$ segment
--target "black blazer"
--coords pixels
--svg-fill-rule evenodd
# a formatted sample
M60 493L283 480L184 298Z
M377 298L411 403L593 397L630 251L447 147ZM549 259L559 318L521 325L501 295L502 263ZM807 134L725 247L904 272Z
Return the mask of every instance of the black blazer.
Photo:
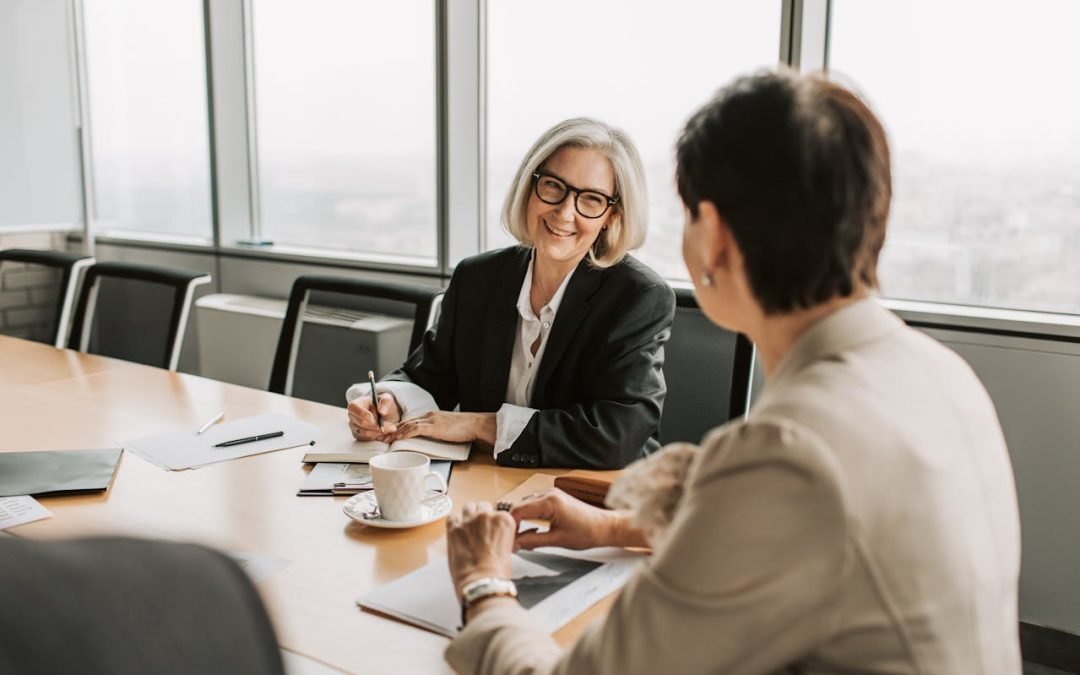
M510 448L498 455L498 465L619 469L659 448L658 429L666 389L662 367L674 313L674 294L668 284L647 266L630 257L612 267L598 270L582 260L566 288L539 367L530 406L539 410ZM477 255L458 264L444 297L436 332L428 334L402 367L387 376L387 380L411 381L428 391L444 411L459 405L462 412L495 412L504 402L518 322L517 299L530 261L531 249L513 247Z

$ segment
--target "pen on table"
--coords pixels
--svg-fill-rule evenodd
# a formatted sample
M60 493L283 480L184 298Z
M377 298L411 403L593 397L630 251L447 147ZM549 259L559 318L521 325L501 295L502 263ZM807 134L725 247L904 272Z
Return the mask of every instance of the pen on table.
M371 390L371 394L377 422L378 428L381 432L383 429L383 423L381 415L378 408L378 398L376 390L374 375L373 370L368 370L368 377Z
M215 416L200 427L196 433L196 435L201 435L208 429L215 424L223 420L225 416L225 412L221 411Z
M220 448L260 441L280 437L284 435L283 430L269 433L226 441L214 445L213 448Z

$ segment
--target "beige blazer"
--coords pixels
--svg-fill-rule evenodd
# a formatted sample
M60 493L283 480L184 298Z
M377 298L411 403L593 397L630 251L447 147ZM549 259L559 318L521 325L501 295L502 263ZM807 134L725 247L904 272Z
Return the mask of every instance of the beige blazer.
M447 649L449 664L462 673L769 673L791 668L803 673L975 673L1019 675L1021 668L1017 634L1017 585L1020 559L1019 522L1011 467L999 422L987 393L965 362L931 338L909 328L872 298L852 304L813 325L785 357L746 421L725 425L707 436L686 477L686 490L660 547L621 593L608 617L564 652L516 606L486 612L469 624Z

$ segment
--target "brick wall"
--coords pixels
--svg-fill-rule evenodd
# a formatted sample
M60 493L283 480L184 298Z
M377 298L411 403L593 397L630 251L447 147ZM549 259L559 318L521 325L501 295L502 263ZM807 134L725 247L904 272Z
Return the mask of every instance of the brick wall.
M60 272L39 267L10 263L4 263L0 268L0 334L8 335L51 343L53 338L55 316L60 290ZM4 233L0 229L0 248L24 248L64 250L64 233L43 232L39 233Z

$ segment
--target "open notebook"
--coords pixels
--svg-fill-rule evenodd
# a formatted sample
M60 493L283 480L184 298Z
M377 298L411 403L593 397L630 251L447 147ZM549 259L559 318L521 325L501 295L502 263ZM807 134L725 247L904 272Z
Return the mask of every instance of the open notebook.
M396 451L413 451L426 455L431 458L455 461L464 461L469 458L471 443L453 443L417 437L399 440L391 444L376 441L358 442L343 450L330 450L307 452L304 457L304 462L311 463L325 462L346 463L367 463L374 455Z

